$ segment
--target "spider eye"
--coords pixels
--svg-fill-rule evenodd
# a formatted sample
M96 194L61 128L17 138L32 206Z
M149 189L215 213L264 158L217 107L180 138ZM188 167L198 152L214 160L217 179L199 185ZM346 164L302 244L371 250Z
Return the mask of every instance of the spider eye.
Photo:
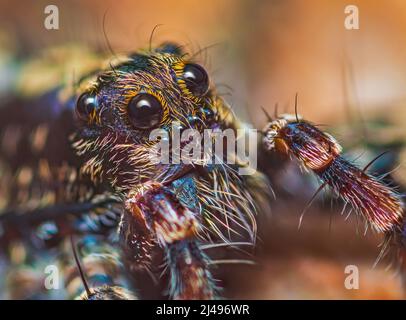
M76 113L81 120L88 120L90 115L94 109L98 108L98 104L97 97L94 95L90 93L83 93L78 99L76 106Z
M128 105L128 115L131 122L136 128L141 129L149 129L159 124L162 119L162 115L163 111L162 106L160 102L157 98L150 94L144 93L140 93L131 99Z
M207 91L209 87L209 79L206 71L200 65L194 64L187 64L184 68L183 73L183 77L185 81L187 89L192 93L196 95L204 95Z

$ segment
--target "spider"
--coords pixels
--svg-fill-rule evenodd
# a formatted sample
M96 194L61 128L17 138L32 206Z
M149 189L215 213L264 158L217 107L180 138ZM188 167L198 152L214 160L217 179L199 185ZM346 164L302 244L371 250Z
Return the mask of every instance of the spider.
M248 165L237 157L233 163L157 163L149 156L162 139L150 140L150 133L157 128L170 133L175 122L180 131L193 129L201 133L206 129L238 130L242 125L227 103L217 92L207 72L176 44L165 43L155 49L143 50L119 58L102 69L96 68L81 76L74 86L58 86L34 98L18 97L0 108L0 122L2 130L1 167L1 195L3 211L0 216L2 249L9 268L25 265L41 266L57 256L64 271L65 294L58 298L101 299L137 299L137 287L133 275L144 271L154 277L154 266L163 264L168 280L166 295L171 299L214 299L222 297L222 291L211 271L214 262L204 249L212 247L256 244L256 213L264 211L272 192L267 177L258 171L251 175L240 175L238 170ZM387 236L389 244L403 239L403 205L397 192L366 172L368 168L360 169L340 156L341 148L334 138L296 114L269 117L261 143L268 152L284 153L296 158L304 168L315 173L322 182L320 189L329 186L373 227ZM40 286L32 285L29 298L49 298L49 292ZM74 236L78 239L78 243L67 244L67 238ZM20 273L13 271L10 277L16 282ZM176 147L181 150L185 145L181 144ZM34 274L33 279L42 278Z

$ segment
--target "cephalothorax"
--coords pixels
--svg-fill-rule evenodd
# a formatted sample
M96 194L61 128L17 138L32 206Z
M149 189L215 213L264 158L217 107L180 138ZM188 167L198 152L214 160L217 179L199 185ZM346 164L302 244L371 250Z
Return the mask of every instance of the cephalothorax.
M34 251L49 247L62 246L67 235L81 234L87 248L105 248L109 253L103 270L114 270L114 276L97 280L94 291L87 289L83 298L136 298L128 290L135 290L130 274L144 271L148 272L164 260L169 277L168 296L177 299L212 299L220 296L220 291L210 271L211 259L204 251L205 246L246 241L254 244L256 233L255 213L262 207L270 192L267 180L260 172L245 176L239 174L237 169L246 166L236 155L233 163L186 163L175 161L157 163L150 157L159 145L159 139L151 139L151 132L157 128L171 133L175 123L180 131L193 129L201 133L207 129L240 129L240 124L227 104L217 93L205 69L191 59L174 44L164 44L156 49L138 52L119 59L103 70L94 70L82 76L73 87L58 87L34 100L20 99L0 108L2 134L1 166L3 175L0 194L4 211L0 218L2 227L1 244L6 249L15 243L25 242ZM293 154L307 168L313 171L366 218L379 231L399 235L402 229L403 210L401 200L394 191L341 158L339 145L333 138L297 116L282 116L270 122L264 131L264 144L266 148ZM185 148L184 142L176 145L171 141L171 148ZM65 257L62 262L71 266L72 260ZM22 263L11 260L10 265ZM8 140L10 136L15 140L13 144ZM121 276L131 280L122 281Z
M130 271L149 270L154 262L155 251L162 251L170 274L169 295L174 298L215 298L218 292L209 270L210 260L199 247L205 243L232 241L236 239L255 239L256 226L254 216L256 209L256 190L267 193L267 181L259 174L248 177L240 176L236 170L244 164L219 164L204 165L177 163L156 163L149 156L160 140L150 140L151 131L158 128L170 132L175 122L181 130L192 129L202 132L206 129L237 129L239 125L229 107L216 93L205 70L199 65L191 61L174 45L166 44L155 50L131 54L103 71L97 71L81 78L70 95L65 88L57 90L53 97L56 101L44 101L56 109L55 115L46 119L30 117L35 123L22 125L17 118L4 124L32 132L42 125L47 131L47 140L40 152L29 156L29 165L26 165L18 152L10 154L10 159L19 158L22 162L15 169L17 176L24 175L21 168L30 174L29 181L16 186L16 192L26 192L27 201L37 202L36 206L27 209L25 201L7 200L7 211L3 216L3 244L20 237L27 238L21 228L20 222L29 224L33 237L38 237L37 226L44 230L43 221L51 220L52 226L44 229L54 231L54 235L46 233L47 244L72 233L108 235L118 233L114 240L106 237L106 241L115 241L118 250L122 251L123 268ZM26 113L32 112L25 103L1 109L5 113L12 108L19 108ZM62 104L57 98L61 96L68 96ZM61 129L61 118L69 124ZM55 142L56 134L60 140Z

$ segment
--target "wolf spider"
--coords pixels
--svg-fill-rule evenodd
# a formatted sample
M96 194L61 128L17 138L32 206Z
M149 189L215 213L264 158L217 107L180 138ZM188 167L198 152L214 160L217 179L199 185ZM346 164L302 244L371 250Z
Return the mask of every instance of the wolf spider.
M170 133L173 123L178 123L181 131L191 128L201 132L206 129L236 130L243 127L226 102L217 92L206 71L175 44L167 43L155 49L136 52L116 60L105 68L92 70L83 75L73 86L57 86L52 90L30 98L16 97L0 108L0 120L2 133L0 194L4 210L0 216L2 248L16 286L21 276L20 265L40 265L37 260L53 261L52 254L58 256L65 275L66 297L84 299L137 299L136 284L132 276L138 272L146 272L155 277L152 267L163 262L168 278L168 296L172 299L213 299L221 297L221 291L210 269L213 262L204 249L219 246L255 245L257 227L255 214L266 204L272 192L265 175L258 171L251 175L239 175L238 169L248 166L237 158L233 163L154 163L149 156L158 143L149 139L151 131L158 128ZM317 175L322 183L319 190L328 186L360 215L377 231L386 235L387 241L401 248L403 236L403 207L399 194L393 189L367 173L368 166L361 170L341 156L341 147L333 137L299 116L293 115L268 116L261 143L265 150L278 152L296 158L301 166ZM44 298L49 293L40 286L31 286L30 298ZM72 247L77 267L72 262ZM74 235L71 246L66 240Z

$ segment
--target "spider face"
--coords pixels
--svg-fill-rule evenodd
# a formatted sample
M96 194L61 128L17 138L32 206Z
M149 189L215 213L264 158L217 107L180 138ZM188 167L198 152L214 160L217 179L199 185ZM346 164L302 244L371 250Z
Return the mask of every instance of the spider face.
M208 259L200 250L197 236L204 240L241 238L248 237L254 242L256 226L253 214L256 209L251 192L257 188L266 187L265 179L244 179L238 175L238 163L232 163L234 167L216 163L199 163L174 160L174 151L183 157L188 149L189 141L183 140L186 129L193 129L204 138L208 129L224 129L237 130L239 125L229 107L216 93L204 68L194 62L186 60L184 55L173 45L167 45L151 52L132 54L124 61L96 75L78 95L76 110L78 128L72 138L72 145L80 159L80 175L90 177L93 186L100 187L123 200L124 208L118 228L119 239L126 267L130 270L148 270L154 263L155 251L164 250L174 279L170 295L176 298L194 296L207 299L215 295L216 290L211 274L207 271ZM157 162L153 156L158 152L163 138L169 141L170 162ZM167 134L163 136L156 136L157 129ZM205 145L205 141L199 140L199 144ZM205 148L198 155L205 154ZM214 138L209 134L209 141Z
M180 131L187 129L196 129L200 132L217 122L219 99L210 87L209 76L203 67L185 59L183 54L173 45L168 44L152 52L133 54L118 64L88 80L87 85L81 90L76 106L76 113L80 129L74 138L74 147L79 155L85 156L86 160L81 172L90 176L94 182L108 181L113 188L120 191L132 189L135 185L145 181L163 181L186 171L183 165L160 164L152 163L150 155L152 150L157 147L158 139L154 140L149 137L154 129L164 129L170 137L174 123Z

